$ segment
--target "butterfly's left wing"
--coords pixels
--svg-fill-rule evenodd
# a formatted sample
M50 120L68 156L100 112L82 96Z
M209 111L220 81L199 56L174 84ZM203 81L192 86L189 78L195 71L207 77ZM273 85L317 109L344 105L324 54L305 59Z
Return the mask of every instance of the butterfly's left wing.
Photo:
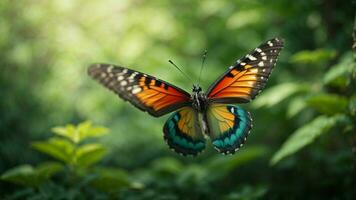
M207 92L207 96L211 102L220 103L229 103L233 104L238 103L245 103L255 98L255 97L265 86L268 78L280 52L284 45L283 40L284 39L276 38L262 44L249 54L237 61L235 65L231 66L215 83L210 86Z
M190 104L190 96L187 92L164 81L149 75L123 67L106 64L94 64L88 68L88 74L108 88L117 94L123 99L129 102L141 110L146 111L153 116L158 117Z
M210 137L215 148L220 152L224 154L232 154L236 152L244 143L249 133L252 126L252 120L250 114L239 106L219 104L212 104L208 109L205 115L204 120L207 126L207 133Z

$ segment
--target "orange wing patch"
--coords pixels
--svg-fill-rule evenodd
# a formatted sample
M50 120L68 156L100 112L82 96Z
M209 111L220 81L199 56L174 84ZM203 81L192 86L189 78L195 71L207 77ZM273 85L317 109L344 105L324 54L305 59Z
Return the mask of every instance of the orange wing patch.
M258 79L258 69L256 68L250 68L253 66L249 65L246 65L245 68L247 70L241 71L236 70L238 69L233 69L230 73L230 75L226 75L213 89L209 94L209 98L226 98L239 96L240 97L248 99L255 84Z
M180 120L178 122L178 127L182 132L183 133L188 133L194 131L194 122L195 122L193 118L194 114L192 110L190 109L183 109L179 111L179 113L181 116ZM193 136L195 135L194 133Z
M141 101L147 106L151 107L156 111L157 111L169 105L181 102L187 101L190 99L185 95L183 94L174 88L167 85L166 84L154 79L149 79L149 82L147 77L143 76L144 77L141 77L138 83L141 88L141 90L136 90L139 92L135 93L135 94L140 101Z

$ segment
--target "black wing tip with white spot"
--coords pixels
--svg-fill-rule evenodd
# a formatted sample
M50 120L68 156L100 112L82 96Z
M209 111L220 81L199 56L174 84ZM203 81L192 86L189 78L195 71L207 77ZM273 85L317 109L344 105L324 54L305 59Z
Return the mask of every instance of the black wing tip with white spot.
M269 41L276 45L277 46L284 46L285 40L284 38L280 37L277 37L273 38L269 40L268 40L264 43L268 43L268 41Z

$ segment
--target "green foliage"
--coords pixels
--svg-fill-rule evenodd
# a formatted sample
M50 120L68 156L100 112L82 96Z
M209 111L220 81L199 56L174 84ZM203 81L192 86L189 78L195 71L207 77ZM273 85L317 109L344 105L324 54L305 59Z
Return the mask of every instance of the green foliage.
M348 104L348 101L346 97L341 96L333 94L321 94L323 93L309 97L306 101L306 102L310 107L314 108L321 113L330 115L338 113L342 113L346 112Z
M70 124L64 127L55 127L51 130L57 135L62 136L70 140L74 143L79 143L84 140L88 138L95 137L99 137L104 136L107 132L108 130L104 127L92 127L92 126L91 122L87 121L87 122L80 123L77 128Z
M62 170L63 170L63 165L57 162L44 162L46 163L42 163L36 167L34 167L30 165L21 165L9 170L3 174L1 175L1 179L5 181L8 181L17 184L28 186L38 186L46 181L50 178L55 174Z
M296 93L298 92L302 92L309 89L306 85L296 83L284 83L270 88L265 91L264 92L260 97L253 102L253 106L256 108L263 107L263 106L268 107L274 106L280 103L284 100Z
M73 144L69 141L65 139L59 138L50 138L49 140L42 142L34 142L32 143L32 147L39 151L47 154L52 156L53 157L66 163L71 163L71 155L73 155L74 151L74 144Z
M336 56L336 52L335 50L325 49L317 49L319 50L307 51L309 50L304 50L296 53L292 56L291 57L291 62L297 63L300 64L314 64L327 61L335 57Z
M337 87L343 88L347 87L349 74L352 73L352 69L355 68L355 64L353 60L351 52L350 53L346 53L340 60L340 62L335 65L331 66L330 70L326 73L323 79L324 84L331 85Z
M220 176L222 175L227 176L240 166L245 164L254 160L256 160L266 155L268 149L264 147L260 146L251 146L248 150L240 152L239 156L233 157L225 157L217 156L209 161L206 165L212 172L217 169L219 169L219 172L214 175L220 174Z
M329 117L321 115L298 129L293 133L282 146L274 155L271 161L271 164L275 164L282 159L295 153L307 145L311 143L322 134L327 133L341 118L345 118L345 116L341 116L337 115L332 117Z
M144 186L137 182L131 182L129 178L129 174L125 171L120 169L114 168L96 168L93 172L97 177L90 183L91 185L100 190L111 193L116 192L123 188L127 188L130 187L134 188L139 189Z
M343 131L349 132L355 130L355 126L352 122L353 104L353 97L349 97L344 94L325 93L320 91L315 95L315 91L310 91L306 98L300 97L295 98L294 100L290 102L288 114L290 117L294 116L306 108L313 108L321 114L299 128L287 139L279 150L275 153L270 162L271 164L275 164L286 157L294 154L301 149L315 141L318 137L327 132L334 127L343 127ZM352 81L347 79L353 78L350 75L353 65L350 59L351 54L348 53L340 59L340 63L331 68L324 76L323 80L324 80L325 87L329 85L338 86L341 91L348 87ZM319 58L320 62L323 59Z
M84 143L89 138L96 138L104 136L109 129L102 127L93 127L90 122L84 122L76 126L70 124L63 127L56 127L52 129L56 135L46 141L33 142L32 147L38 151L46 154L63 163L57 162L45 162L40 164L36 167L29 165L24 165L18 166L5 172L1 177L2 180L25 186L36 187L40 190L53 176L59 173L65 173L69 176L80 177L87 184L92 186L97 189L109 192L115 191L124 187L139 187L139 183L132 183L129 179L126 171L118 169L104 168L94 168L91 166L101 161L106 154L106 150L100 143ZM65 167L70 170L65 170Z
M72 125L68 125L64 127L56 127L52 129L55 134L63 137L53 137L46 141L40 142L33 142L32 147L41 152L49 155L67 164L82 167L87 167L101 160L106 153L105 148L100 144L93 143L91 144L81 144L84 140L89 138L96 137L100 137L106 135L107 129L103 127L92 127L91 122L83 122L76 127Z

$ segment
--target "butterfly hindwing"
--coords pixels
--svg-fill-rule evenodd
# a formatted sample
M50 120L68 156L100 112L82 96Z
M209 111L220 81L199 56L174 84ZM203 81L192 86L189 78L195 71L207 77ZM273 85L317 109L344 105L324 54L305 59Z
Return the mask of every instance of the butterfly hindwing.
M123 99L128 101L141 110L146 111L153 116L158 117L173 111L189 104L190 96L187 92L166 82L149 75L136 71L122 67L108 64L93 64L88 71L89 75L117 94Z
M224 154L232 154L236 152L244 143L252 127L252 120L250 114L239 106L219 104L212 104L208 109L205 119L207 124L208 130L208 134L210 137L215 148L220 152Z
M215 83L210 86L207 92L207 95L211 102L220 103L245 103L255 98L255 97L265 86L271 72L277 60L277 58L284 44L283 39L275 38L262 44L249 54L237 61L235 65L230 66L229 70L222 75Z
M205 140L200 127L198 120L198 113L191 108L193 107L183 107L183 108L172 114L166 122L163 129L165 139L170 148L174 149L178 153L185 155L196 155L200 152L205 149Z

